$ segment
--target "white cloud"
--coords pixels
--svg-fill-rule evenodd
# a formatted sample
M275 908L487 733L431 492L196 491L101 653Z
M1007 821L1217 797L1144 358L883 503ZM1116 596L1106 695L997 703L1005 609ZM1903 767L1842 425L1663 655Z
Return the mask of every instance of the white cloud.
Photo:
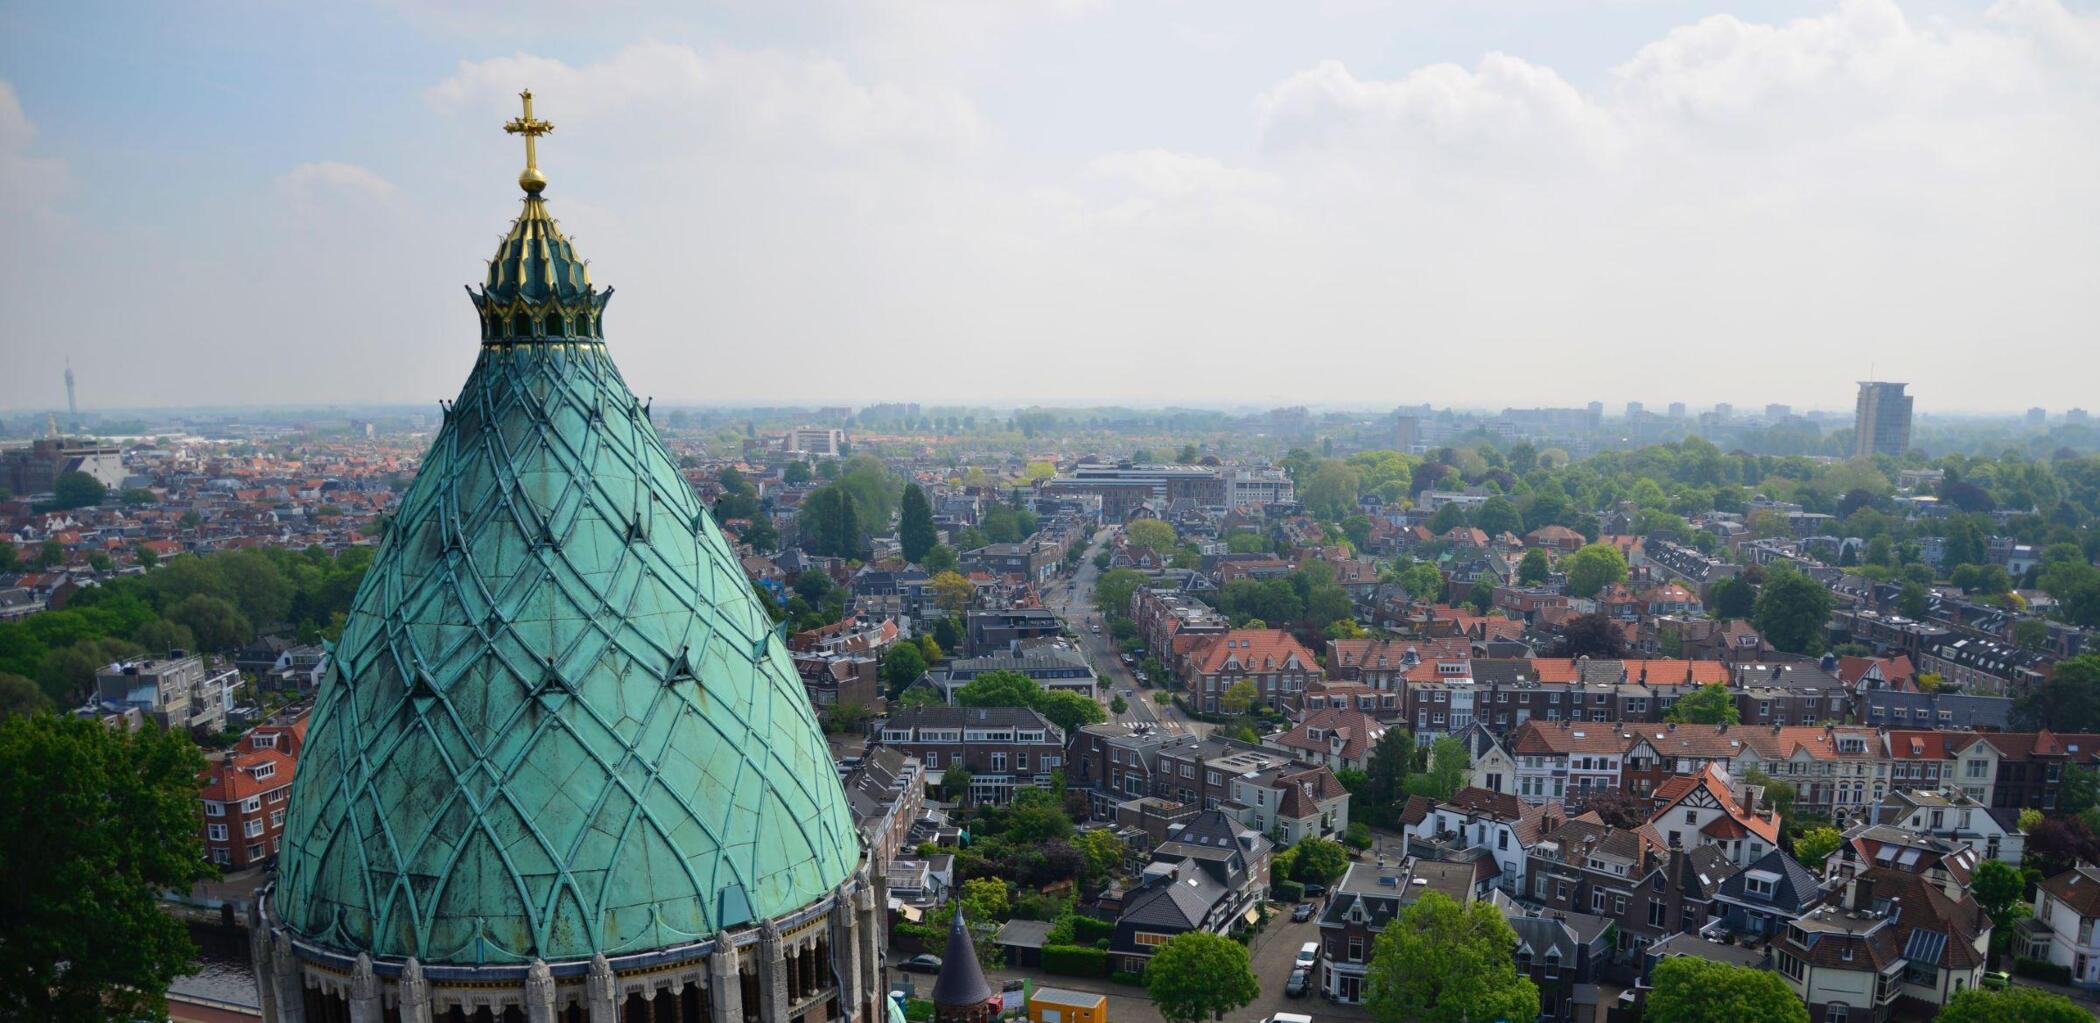
M822 17L765 6L654 15L647 36L601 20L583 42L523 27L429 38L473 57L431 77L396 146L364 144L357 164L292 167L257 203L189 188L142 216L126 203L77 203L82 230L10 235L0 305L29 308L22 329L86 364L124 365L146 400L241 400L219 366L192 353L223 349L310 399L431 399L455 387L473 353L471 310L451 285L474 278L514 206L519 147L499 133L527 85L559 131L540 145L553 203L602 284L618 286L610 337L635 388L667 402L1071 401L1563 404L1598 397L1841 405L1867 362L1911 378L1923 408L2089 404L2100 275L2100 20L2046 0L2003 0L1985 16L1837 0L1815 17L1763 22L1754 15L1667 20L1678 6L1623 4L1610 14L1623 31L1530 53L1464 4L1367 6L1332 26L1289 6L1232 12L1211 27L1238 35L1227 56L1187 45L1181 9L933 0L820 0ZM66 175L8 91L0 88L0 161ZM168 225L211 224L177 278L124 261L163 251ZM42 401L59 370L50 359L0 383L0 400ZM102 299L110 278L148 282L137 309ZM230 313L211 303L214 282L237 278L250 298ZM314 126L289 152L328 153L334 135ZM1979 351L1997 365L2062 367L2063 372L1978 373ZM1372 69L1367 53L1427 53L1419 62ZM329 266L330 288L311 289L313 266ZM1381 40L1418 29L1403 50Z
M390 182L364 167L335 161L319 161L301 164L277 178L274 184L282 195L299 201L316 201L343 195L352 195L375 200L389 199L396 190Z
M33 155L38 129L22 108L12 82L0 78L0 183L0 215L45 217L51 215L53 204L70 190L71 182L67 168L63 160Z
M552 121L573 113L607 131L646 124L651 141L690 142L710 149L728 145L794 150L814 145L838 149L887 147L948 153L968 151L984 131L974 107L954 92L857 81L839 61L766 51L750 52L720 47L705 54L689 46L650 42L628 46L603 63L578 66L533 54L462 63L453 77L426 91L430 103L442 112L514 110L520 89L534 89L540 113Z
M1552 70L1503 53L1490 53L1472 71L1449 63L1424 67L1393 81L1362 80L1337 61L1327 61L1293 76L1260 96L1256 103L1258 127L1265 149L1278 153L1327 148L1416 158L1434 156L1492 163L1526 152L1532 156L1602 158L1613 147L1613 127L1605 113Z

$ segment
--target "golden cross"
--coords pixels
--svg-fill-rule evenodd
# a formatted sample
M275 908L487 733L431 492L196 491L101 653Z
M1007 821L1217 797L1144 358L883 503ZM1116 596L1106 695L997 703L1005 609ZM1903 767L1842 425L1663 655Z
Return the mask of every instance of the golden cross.
M536 137L550 133L555 127L547 121L535 119L533 115L532 94L529 89L520 93L523 104L523 116L510 121L503 127L506 132L524 136L526 148L526 166L519 178L519 185L528 193L537 194L543 190L546 184L546 177L538 170L536 162Z

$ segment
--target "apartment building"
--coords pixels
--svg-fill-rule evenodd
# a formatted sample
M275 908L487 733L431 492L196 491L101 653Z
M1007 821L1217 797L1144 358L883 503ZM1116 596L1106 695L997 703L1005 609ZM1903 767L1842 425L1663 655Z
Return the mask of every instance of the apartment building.
M950 771L964 769L970 777L966 803L1004 805L1011 801L1015 789L1024 785L1049 786L1052 773L1064 765L1065 735L1034 709L1009 707L981 708L930 706L900 711L881 724L877 733L879 743L920 761L930 782L938 783Z

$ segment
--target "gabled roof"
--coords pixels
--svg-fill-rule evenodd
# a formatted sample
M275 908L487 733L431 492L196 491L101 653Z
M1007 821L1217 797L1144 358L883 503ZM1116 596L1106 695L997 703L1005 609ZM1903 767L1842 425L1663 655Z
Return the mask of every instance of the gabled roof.
M1768 905L1786 913L1798 913L1816 902L1822 894L1818 877L1783 851L1774 848L1742 870L1729 876L1718 885L1718 896L1751 905ZM1749 895L1746 889L1749 879L1753 876L1770 879L1774 889L1769 899Z
M1385 733L1386 727L1368 714L1349 708L1328 708L1311 713L1289 730L1265 740L1284 747L1324 755L1332 753L1349 760L1361 760ZM1336 750L1331 738L1341 739L1340 749Z
M2051 897L2069 907L2081 917L2100 917L2100 868L2082 864L2049 878L2041 886Z
M1232 669L1248 673L1263 673L1284 671L1317 672L1321 670L1313 654L1287 631L1278 629L1235 629L1221 635L1205 637L1189 652L1189 659L1195 671L1204 674L1213 674Z
M1719 805L1724 814L1702 830L1718 839L1742 838L1744 833L1755 834L1776 847L1778 842L1779 822L1776 815L1756 815L1745 809L1731 791L1727 774L1718 763L1708 762L1698 774L1668 778L1654 793L1659 807L1649 818L1651 823L1670 813L1695 793L1704 791ZM1733 827L1733 831L1727 826L1716 828L1722 821Z

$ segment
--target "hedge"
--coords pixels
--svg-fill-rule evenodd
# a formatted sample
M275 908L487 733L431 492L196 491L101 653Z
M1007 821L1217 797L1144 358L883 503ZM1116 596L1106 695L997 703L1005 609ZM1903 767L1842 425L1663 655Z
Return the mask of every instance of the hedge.
M1074 945L1092 945L1111 938L1115 927L1112 922L1100 920L1090 917L1074 915L1073 919Z
M2016 975L2061 984L2068 984L2071 979L2071 969L2067 966L2055 964L2042 960L2014 958L2011 972Z
M1272 882L1271 887L1274 900L1283 903L1296 903L1303 900L1304 895L1303 886L1298 882L1286 880Z
M1134 986L1142 986L1144 982L1142 973L1126 971L1115 971L1110 976L1111 981L1116 983Z
M1109 973L1109 955L1104 949L1072 945L1048 945L1042 949L1041 968L1047 973L1058 975L1085 977L1106 977Z

